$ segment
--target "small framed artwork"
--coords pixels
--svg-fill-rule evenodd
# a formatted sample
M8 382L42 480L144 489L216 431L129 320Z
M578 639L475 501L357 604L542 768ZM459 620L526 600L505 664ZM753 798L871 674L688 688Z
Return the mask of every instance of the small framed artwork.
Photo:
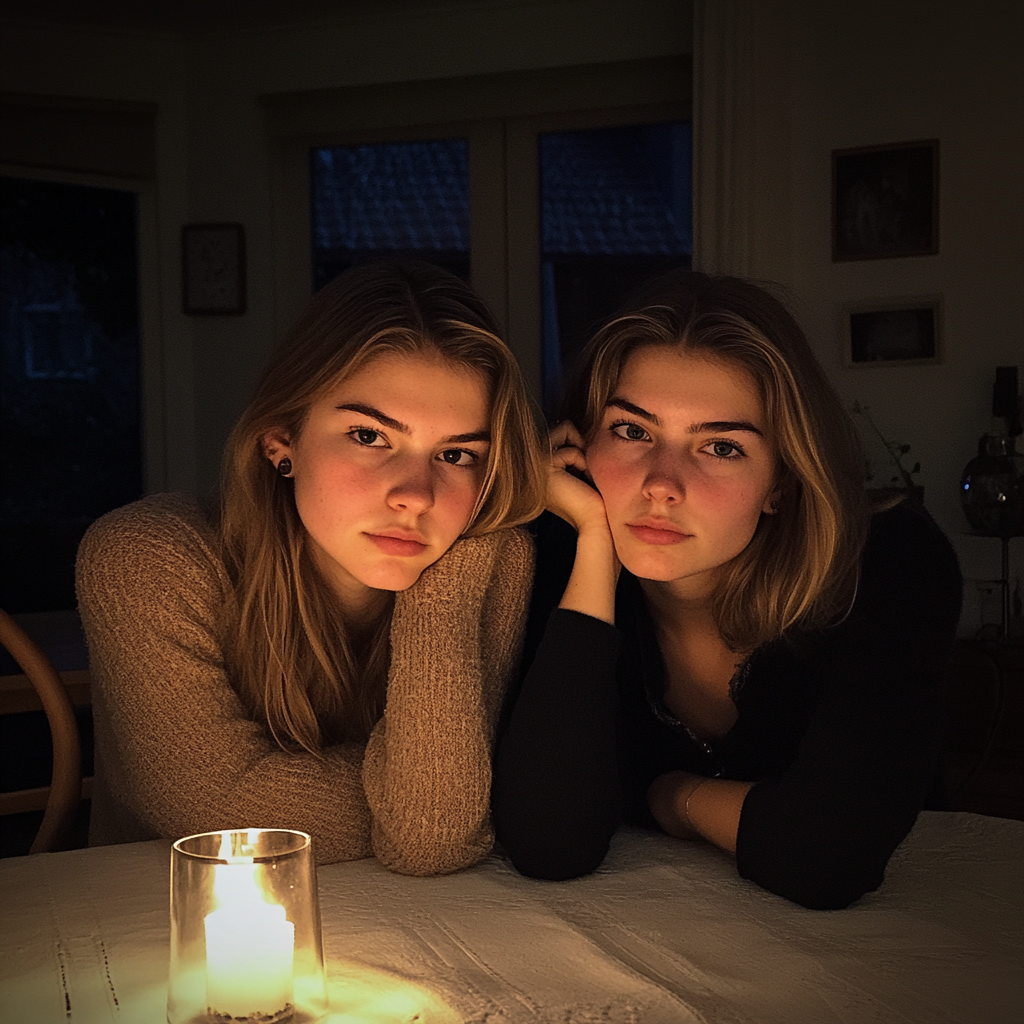
M844 261L932 255L939 251L939 141L934 139L899 144L832 151L832 261Z
M242 315L246 309L245 244L244 230L241 224L191 224L182 227L183 293L183 309L186 314L227 315Z
M909 364L932 364L941 362L941 318L942 304L940 295L915 298L884 300L843 307L841 318L845 365L852 367Z

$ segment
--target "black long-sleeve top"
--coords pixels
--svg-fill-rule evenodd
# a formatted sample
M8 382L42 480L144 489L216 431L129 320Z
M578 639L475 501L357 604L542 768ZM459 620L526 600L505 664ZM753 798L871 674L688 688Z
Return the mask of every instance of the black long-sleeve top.
M506 705L496 756L492 801L497 837L519 871L538 878L565 879L591 872L602 862L615 829L623 819L657 828L646 804L646 791L656 776L676 768L706 776L755 782L744 801L738 828L736 858L739 875L808 908L842 909L881 883L889 856L910 830L935 781L944 727L943 675L958 619L962 593L957 559L947 539L926 513L903 504L873 517L853 606L842 622L794 641L778 640L758 648L741 667L730 688L738 716L730 732L710 746L700 743L664 709L665 671L654 628L638 579L623 569L616 591L616 625L558 607L575 558L575 531L549 513L537 520L537 574L524 650L524 673Z

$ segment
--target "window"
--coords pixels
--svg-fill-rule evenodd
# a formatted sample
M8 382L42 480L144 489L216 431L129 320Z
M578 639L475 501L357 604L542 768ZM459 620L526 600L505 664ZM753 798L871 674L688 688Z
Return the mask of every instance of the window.
M48 611L75 607L74 564L77 545L89 523L103 513L137 498L144 492L140 428L140 338L136 248L138 199L134 192L57 182L0 177L0 283L3 374L0 378L0 427L5 438L0 526L4 534L0 605L10 612Z
M614 312L644 280L673 266L688 265L692 254L691 125L683 121L542 134L539 139L540 179L542 334L544 407L550 419L555 413L565 374L598 324Z
M317 290L350 265L375 259L415 256L438 265L469 281L470 271L469 147L465 138L316 148L311 151L311 208L313 289Z
M272 150L277 334L282 336L306 306L310 293L347 265L368 257L411 252L464 274L494 311L537 402L556 392L563 358L571 358L584 332L639 278L670 263L688 260L690 185L689 138L691 60L687 54L635 61L262 97ZM542 199L580 221L580 211L565 200L574 172L563 174L561 200L551 181L543 182L542 159L551 173L589 148L617 166L618 185L589 199L591 213L581 219L592 236L606 231L603 204L622 201L653 209L658 228L631 228L631 242L601 252L548 243L559 234L551 217L542 217ZM577 288L572 274L589 265ZM551 282L544 304L542 282L545 273ZM543 343L546 310L549 325L547 348Z

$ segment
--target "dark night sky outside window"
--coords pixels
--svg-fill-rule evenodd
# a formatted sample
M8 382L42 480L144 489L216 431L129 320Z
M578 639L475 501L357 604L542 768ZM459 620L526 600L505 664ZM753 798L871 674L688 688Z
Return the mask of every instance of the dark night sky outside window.
M550 418L555 416L564 376L599 322L614 312L645 279L674 266L689 265L692 254L692 135L690 123L677 122L546 134L539 138L540 147L544 406Z
M350 266L376 259L415 256L446 268L464 279L469 280L470 236L468 143L464 139L435 140L332 147L311 150L312 251L314 291Z
M137 196L132 192L3 177L0 183L0 423L5 441L2 454L0 606L12 613L74 608L73 566L77 545L88 524L103 513L140 497L143 487L140 435L139 339L136 251Z

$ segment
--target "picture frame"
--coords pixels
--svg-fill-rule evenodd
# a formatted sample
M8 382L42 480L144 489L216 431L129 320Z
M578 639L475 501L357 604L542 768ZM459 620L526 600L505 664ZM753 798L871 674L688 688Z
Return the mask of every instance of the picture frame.
M942 362L942 297L937 295L865 301L844 306L839 313L844 365L851 368L884 366L937 364Z
M246 268L244 227L237 223L205 223L184 225L182 229L182 269L183 313L190 315L240 315L246 312Z
M930 139L904 143L836 150L832 150L832 258L834 262L934 255L939 252L939 139Z

